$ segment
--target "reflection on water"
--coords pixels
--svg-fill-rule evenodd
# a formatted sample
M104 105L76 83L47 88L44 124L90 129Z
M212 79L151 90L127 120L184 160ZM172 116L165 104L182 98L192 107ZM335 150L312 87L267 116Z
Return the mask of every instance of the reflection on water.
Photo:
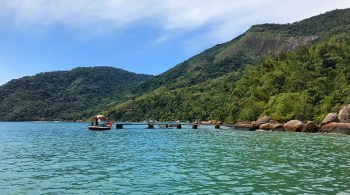
M350 193L350 182L348 178L350 171L350 136L344 135L310 134L279 132L247 132L228 130L216 130L212 127L202 127L194 131L190 127L181 129L157 129L149 130L141 126L127 126L123 129L99 132L87 130L86 123L0 123L0 194L30 194L51 193L55 194L114 193L128 194L133 193L141 194L156 193L164 194L207 193L251 194L249 193L260 192L267 194L304 193L325 194Z

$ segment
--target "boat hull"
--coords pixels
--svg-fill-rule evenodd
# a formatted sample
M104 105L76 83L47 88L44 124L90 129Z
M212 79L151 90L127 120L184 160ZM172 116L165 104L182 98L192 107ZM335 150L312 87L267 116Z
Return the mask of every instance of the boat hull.
M88 126L89 130L97 130L95 131L104 130L110 130L111 128L111 126L107 126L101 127L103 126Z

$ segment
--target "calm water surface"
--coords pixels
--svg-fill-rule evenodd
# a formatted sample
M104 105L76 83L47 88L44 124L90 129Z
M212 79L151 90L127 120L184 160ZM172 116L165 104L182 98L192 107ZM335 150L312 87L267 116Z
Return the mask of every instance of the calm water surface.
M278 132L244 132L225 129L215 131L213 127L200 127L197 131L184 127L180 129L157 129L149 130L142 126L135 127L127 126L123 129L99 132L87 130L87 123L0 123L0 194L140 194L252 194L287 194L350 194L350 136L344 135L309 134Z

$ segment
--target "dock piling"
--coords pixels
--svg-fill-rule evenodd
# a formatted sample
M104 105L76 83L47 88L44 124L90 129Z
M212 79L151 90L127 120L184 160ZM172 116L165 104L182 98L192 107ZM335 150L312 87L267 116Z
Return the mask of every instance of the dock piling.
M159 122L153 123L155 122L141 123L133 123L117 122L116 125L116 129L123 129L125 125L147 125L147 129L155 129L157 125L160 128L171 128L182 129L182 126L191 126L193 130L194 129L199 129L200 124L201 125L208 126L206 125L214 126L215 129L220 129L223 124L221 123L206 124L202 124L197 122L189 123L183 123Z
M116 124L116 129L123 129L123 124Z
M154 129L154 124L152 123L148 123L148 129Z

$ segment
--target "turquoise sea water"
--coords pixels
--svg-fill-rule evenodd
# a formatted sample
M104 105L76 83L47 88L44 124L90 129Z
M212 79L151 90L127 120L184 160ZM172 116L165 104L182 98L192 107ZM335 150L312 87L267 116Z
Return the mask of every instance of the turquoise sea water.
M126 127L121 130L116 130L114 125L113 130L100 132L87 130L87 123L0 123L0 194L161 194L289 194L350 194L350 135L309 134L280 132L248 132L225 129L216 130L212 127L200 127L197 131L190 128L176 129L157 129L149 130L142 126Z

